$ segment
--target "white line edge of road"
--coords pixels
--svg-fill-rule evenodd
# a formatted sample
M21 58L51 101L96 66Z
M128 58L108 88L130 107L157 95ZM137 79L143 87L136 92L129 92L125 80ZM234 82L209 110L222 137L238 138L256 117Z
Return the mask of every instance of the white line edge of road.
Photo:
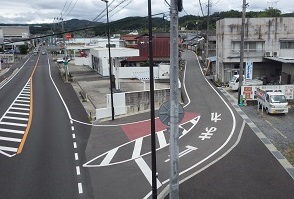
M50 62L48 57L47 61L48 61L49 72L49 76L59 96L65 108L67 113L70 120L72 120L72 118L68 108L62 96L55 83L52 77L51 72L51 67Z
M60 98L65 108L69 118L71 124L73 124L71 115L67 106L63 98L54 81L51 74L51 67L49 58L46 60L48 61L49 75L50 78ZM83 185L82 183L78 181L78 192L79 194L83 194ZM81 174L79 166L76 166L76 175L79 176ZM74 149L77 149L77 144L74 140L73 145ZM74 156L76 161L78 161L78 153L75 153ZM71 126L71 130L74 131L74 126ZM75 139L75 136L73 136L73 139Z

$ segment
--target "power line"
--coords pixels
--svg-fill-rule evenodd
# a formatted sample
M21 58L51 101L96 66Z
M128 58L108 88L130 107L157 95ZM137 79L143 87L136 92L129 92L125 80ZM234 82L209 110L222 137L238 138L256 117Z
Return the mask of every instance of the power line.
M66 0L65 4L64 5L62 11L61 9L61 13L62 13L68 1L69 0Z
M113 16L120 11L126 7L131 3L134 1L132 0L128 1L130 2L126 2L128 3L119 10L110 16L112 17ZM115 9L114 7L113 11Z
M204 14L202 6L201 1L199 0L199 2L201 10L203 16L204 18Z
M73 1L74 0L71 0L68 6L63 15L65 16L66 11L67 12L71 5Z
M71 13L74 7L75 7L77 2L79 1L77 0L76 0L74 4L71 8L70 11L64 16L66 17Z

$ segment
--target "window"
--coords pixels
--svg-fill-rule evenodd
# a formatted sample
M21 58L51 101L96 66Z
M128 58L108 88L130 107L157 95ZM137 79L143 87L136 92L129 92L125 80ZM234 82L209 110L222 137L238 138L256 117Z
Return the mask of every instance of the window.
M294 49L294 41L281 41L280 44L280 49Z
M264 41L248 41L244 42L244 52L262 52L264 49ZM233 41L232 44L232 51L235 52L240 52L240 43L242 42L238 41Z

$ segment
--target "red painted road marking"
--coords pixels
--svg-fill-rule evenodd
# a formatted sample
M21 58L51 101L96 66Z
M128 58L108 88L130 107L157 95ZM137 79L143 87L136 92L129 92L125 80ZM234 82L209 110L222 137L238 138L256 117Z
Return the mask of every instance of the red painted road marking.
M144 136L149 135L151 131L150 120L146 121L144 121L132 124L125 125L121 125L122 130L124 131L127 136L131 141ZM158 119L160 118L156 118L155 121L155 132L158 132L166 129L167 127ZM182 124L200 115L196 113L186 112L183 119L181 123Z

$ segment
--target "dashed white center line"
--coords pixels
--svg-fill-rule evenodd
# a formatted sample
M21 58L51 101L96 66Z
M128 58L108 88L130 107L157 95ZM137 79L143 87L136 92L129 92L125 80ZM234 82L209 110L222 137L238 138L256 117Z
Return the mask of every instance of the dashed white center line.
M78 186L79 194L82 194L83 192L82 183L78 183Z
M79 160L78 153L75 153L75 159L76 161Z
M74 131L74 126L73 127L72 125L71 130Z
M72 134L73 139L77 138L76 137L75 134Z
M76 166L76 169L77 175L80 175L80 167L78 166Z
M75 141L73 144L74 148L77 148L77 145Z

